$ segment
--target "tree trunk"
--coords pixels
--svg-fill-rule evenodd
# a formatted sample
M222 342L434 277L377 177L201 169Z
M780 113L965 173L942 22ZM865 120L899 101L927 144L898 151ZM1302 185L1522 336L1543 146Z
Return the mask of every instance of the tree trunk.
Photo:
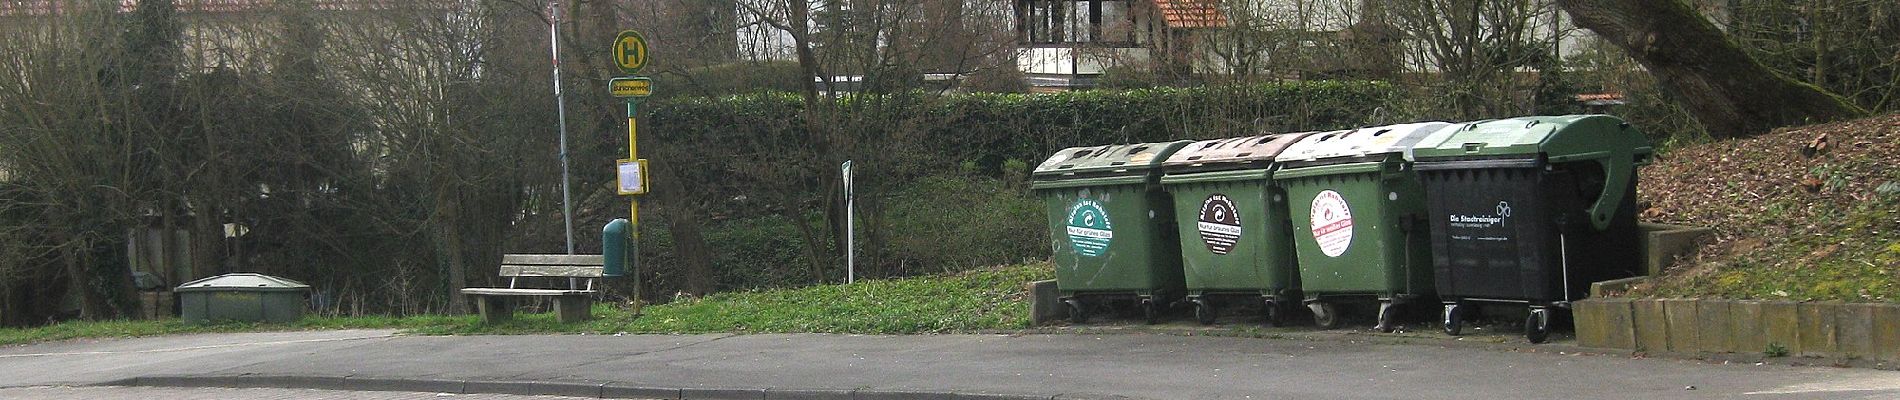
M1778 127L1836 120L1861 116L1867 112L1843 98L1812 85L1796 81L1767 68L1730 41L1710 22L1680 0L1558 0L1557 4L1569 14L1579 26L1589 29L1621 48L1653 74L1666 93L1683 106L1717 138L1743 137L1764 133Z
M436 218L425 222L433 227L433 239L437 244L438 265L443 265L444 278L447 282L448 314L465 314L468 309L465 297L459 291L466 287L466 277L464 271L466 260L464 256L466 247L458 233L459 227L456 223L461 216L460 204L453 194L448 193L452 188L437 189L435 204L437 214Z
M674 244L674 252L683 269L685 291L695 296L705 296L714 290L715 279L712 268L712 249L706 240L700 226L700 213L695 211L695 206L688 188L671 166L658 166L654 171L658 190L648 197L654 200L668 225L668 229Z
M200 276L209 276L225 270L222 260L224 245L223 225L215 219L220 208L212 205L211 201L200 201L201 209L191 221L192 225L189 229L188 240L185 240L187 259ZM259 271L280 274L288 273L290 266L276 265L272 266L250 265L239 265L238 271L243 271L247 267L253 270L264 267L283 268L275 271Z

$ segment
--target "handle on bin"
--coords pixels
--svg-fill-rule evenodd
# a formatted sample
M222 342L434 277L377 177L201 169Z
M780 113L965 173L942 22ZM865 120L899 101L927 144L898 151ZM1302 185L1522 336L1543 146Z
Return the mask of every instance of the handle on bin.
M1630 160L1632 151L1627 149L1617 149L1610 151L1603 151L1550 158L1549 162L1592 161L1601 166L1604 173L1604 186L1595 202L1588 209L1589 217L1592 227L1599 231L1607 230L1612 218L1622 204L1622 200L1629 189L1629 183L1633 176L1634 165Z
M1612 218L1616 214L1618 207L1622 206L1623 198L1628 190L1630 181L1633 177L1634 164L1630 162L1629 150L1612 151L1609 157L1596 158L1595 162L1602 166L1605 173L1604 187L1594 204L1589 208L1591 224L1596 230L1601 231L1608 229Z

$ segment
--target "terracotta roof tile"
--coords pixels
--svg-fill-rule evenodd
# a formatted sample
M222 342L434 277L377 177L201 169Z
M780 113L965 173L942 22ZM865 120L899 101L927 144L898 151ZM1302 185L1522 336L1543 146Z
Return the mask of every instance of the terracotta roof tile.
M1170 28L1192 28L1223 27L1228 26L1228 19L1218 7L1219 0L1153 0Z

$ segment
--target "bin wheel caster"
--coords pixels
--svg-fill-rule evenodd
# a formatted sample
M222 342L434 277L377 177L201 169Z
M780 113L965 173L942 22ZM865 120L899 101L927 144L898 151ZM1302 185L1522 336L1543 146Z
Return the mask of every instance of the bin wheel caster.
M1151 325L1159 323L1159 316L1160 312L1158 304L1152 299L1142 299L1140 307L1146 323Z
M1394 331L1396 327L1396 316L1397 312L1394 302L1386 301L1388 302L1381 302L1378 312L1377 319L1376 330L1383 333L1390 333Z
M1539 344L1546 342L1549 332L1549 311L1545 309L1533 309L1526 320L1525 333L1526 338L1530 343Z
M1270 300L1265 302L1263 310L1265 319L1268 326L1275 327L1285 326L1285 320L1287 311L1283 309L1280 303Z
M1322 329L1337 329L1340 325L1340 321L1336 308L1333 304L1325 302L1315 302L1307 304L1314 316L1315 324Z
M1077 299L1068 299L1064 301L1068 309L1070 322L1077 324L1086 323L1088 320L1088 314L1081 301Z
M1217 316L1216 311L1211 303L1205 299L1195 299L1193 301L1195 308L1194 310L1196 319L1201 325L1214 325Z
M1462 310L1458 304L1446 304L1443 313L1443 329L1446 334L1452 336L1460 336L1462 327Z

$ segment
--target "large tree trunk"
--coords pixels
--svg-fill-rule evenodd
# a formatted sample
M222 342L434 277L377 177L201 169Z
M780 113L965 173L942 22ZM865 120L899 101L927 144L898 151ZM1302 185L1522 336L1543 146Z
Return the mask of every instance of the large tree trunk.
M1717 138L1742 137L1763 133L1778 127L1835 120L1865 115L1866 111L1823 89L1791 79L1765 67L1727 39L1713 24L1680 0L1557 0L1557 4L1572 16L1577 25L1591 30L1625 50L1654 75L1666 93L1683 106Z

